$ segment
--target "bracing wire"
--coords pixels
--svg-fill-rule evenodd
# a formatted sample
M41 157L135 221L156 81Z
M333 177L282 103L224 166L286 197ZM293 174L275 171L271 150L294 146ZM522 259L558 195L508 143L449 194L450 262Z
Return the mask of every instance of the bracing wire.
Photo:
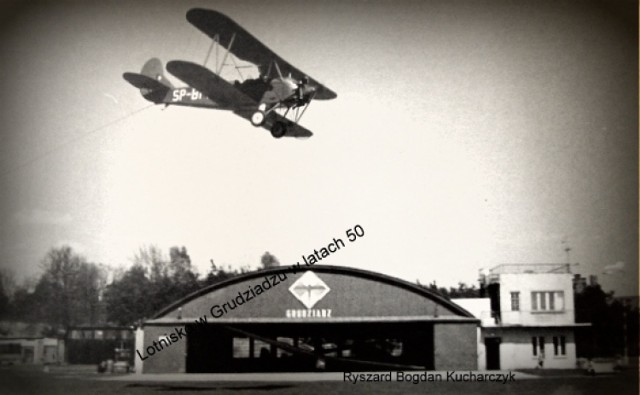
M88 131L87 132L73 138L67 140L53 147L46 151L4 171L0 175L2 177L9 175L12 173L39 161L55 153L60 150L78 142L107 128L112 126L146 110L156 104L152 103L106 123Z

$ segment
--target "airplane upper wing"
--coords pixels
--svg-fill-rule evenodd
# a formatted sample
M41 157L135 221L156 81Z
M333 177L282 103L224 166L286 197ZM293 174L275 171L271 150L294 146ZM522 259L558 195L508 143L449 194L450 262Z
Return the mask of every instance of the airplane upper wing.
M171 61L167 63L166 67L169 72L223 107L232 110L236 114L243 118L250 120L251 116L257 109L258 103L254 100L240 91L232 84L223 79L208 69L202 66L191 62L183 61ZM274 123L278 121L287 123L288 127L285 136L294 137L308 137L312 136L312 132L301 126L288 120L285 117L273 111L268 114L262 127L269 130Z
M265 74L272 61L276 62L283 76L289 75L298 80L302 80L306 75L276 54L238 24L226 16L216 11L203 9L192 9L187 12L187 20L204 33L213 39L218 35L218 42L227 49L231 43L232 36L235 35L231 48L231 52L240 59L253 63L259 67L261 73ZM326 100L338 97L335 93L317 81L309 78L310 83L318 88L314 100Z

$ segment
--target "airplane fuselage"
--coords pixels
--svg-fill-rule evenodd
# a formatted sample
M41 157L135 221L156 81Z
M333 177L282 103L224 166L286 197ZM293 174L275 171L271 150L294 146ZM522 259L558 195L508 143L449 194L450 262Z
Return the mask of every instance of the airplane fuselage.
M220 104L212 100L194 88L190 87L183 87L179 88L174 88L168 91L165 97L164 103L167 104L191 106L208 107L217 108L221 107Z

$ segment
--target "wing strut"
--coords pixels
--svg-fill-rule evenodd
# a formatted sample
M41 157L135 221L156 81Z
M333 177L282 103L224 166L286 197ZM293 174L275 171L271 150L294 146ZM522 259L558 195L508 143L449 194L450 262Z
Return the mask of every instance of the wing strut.
M298 116L298 113L296 111L295 123L298 123L299 121L302 117L305 111L306 111L310 104L313 99L314 99L316 92L313 92L311 97L307 103L305 105L301 113ZM299 108L300 107L296 108L299 109Z
M238 65L235 58L231 52L231 48L236 36L234 32L230 41L229 47L225 53L222 62L219 61L219 49L220 45L219 40L220 37L219 34L215 34L208 50L206 56L202 65L206 67L206 65L209 60L212 51L215 45L215 66L216 74L220 75L222 70L226 64L226 59L230 53L231 56L230 59L239 76L241 81L245 79L240 69L243 68L250 68L253 66L246 66Z
M244 77L241 72L240 69L241 67L238 66L234 58L233 53L231 57L232 58L230 58L235 68L239 75L242 82L244 82ZM249 65L247 68L250 67Z
M203 61L203 66L206 66L206 62L207 63L214 45L217 44L217 40L218 36L217 33L215 37L212 41L206 56L204 62ZM216 64L217 62L217 45L216 47Z
M225 64L227 57L229 54L231 50L233 43L237 34L233 33L228 47L225 53L221 63L219 66L217 71L216 74L220 75L220 73Z
M224 53L223 57L221 62L219 62L219 56L220 38L219 34L215 34L204 61L202 66L205 66L208 61L214 46L215 45L216 50L215 69L216 74L219 76L225 64L226 60L231 51L236 35L237 34L233 33L230 40L228 47ZM232 60L235 67L239 73L239 68L235 62L232 57Z
M281 79L284 78L279 67L277 62L274 59L273 63L275 66L276 70L278 74Z

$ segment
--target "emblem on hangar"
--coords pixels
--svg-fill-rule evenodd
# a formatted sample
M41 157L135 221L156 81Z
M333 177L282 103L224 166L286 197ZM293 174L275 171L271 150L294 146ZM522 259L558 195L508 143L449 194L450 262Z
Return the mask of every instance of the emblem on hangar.
M292 284L289 290L307 309L311 309L318 302L331 290L315 273L308 271Z

